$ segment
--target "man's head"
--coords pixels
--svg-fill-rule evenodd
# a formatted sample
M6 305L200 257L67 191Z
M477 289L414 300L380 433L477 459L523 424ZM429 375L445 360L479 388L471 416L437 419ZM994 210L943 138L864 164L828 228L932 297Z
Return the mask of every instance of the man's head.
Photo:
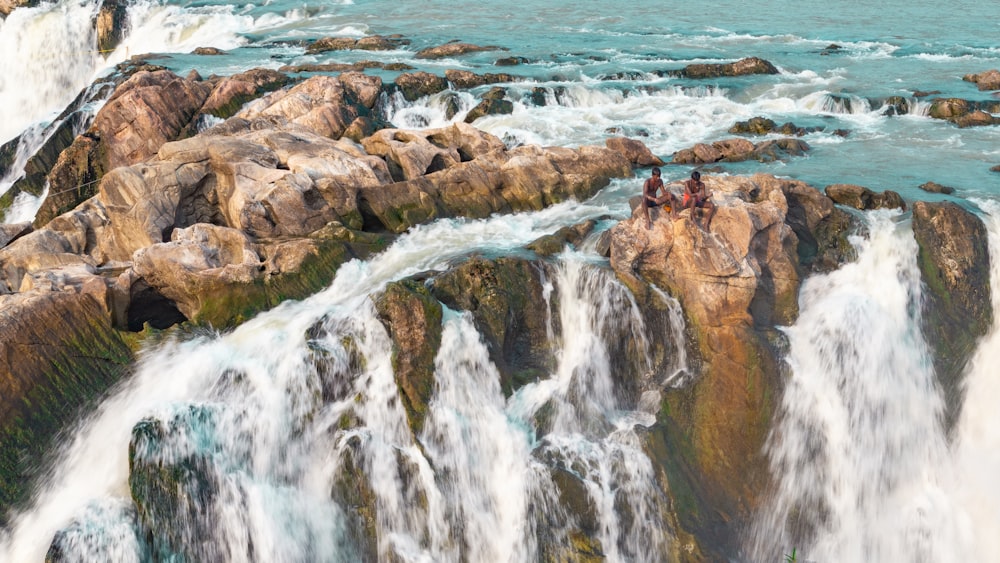
M699 171L696 170L691 172L691 179L698 181L700 180L701 176Z
M661 176L661 172L658 167L654 167L651 172L652 176L657 177Z

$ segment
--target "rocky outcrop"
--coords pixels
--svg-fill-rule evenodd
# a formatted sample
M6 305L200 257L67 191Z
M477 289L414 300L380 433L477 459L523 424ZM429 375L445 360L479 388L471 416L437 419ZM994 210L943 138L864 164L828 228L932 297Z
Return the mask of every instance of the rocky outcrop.
M469 89L485 85L501 83L507 83L515 81L515 77L506 73L493 73L477 74L470 71L449 69L445 71L445 77L455 88L462 89Z
M95 25L97 36L97 43L98 51L105 54L109 53L115 49L123 39L127 22L127 16L128 0L103 0L97 15Z
M419 98L439 93L447 89L448 85L446 78L422 71L417 72L400 74L394 82L405 99L409 101L414 101Z
M291 80L281 72L265 69L253 69L248 71L220 79L216 84L200 109L200 114L206 114L225 119L237 113L244 104L259 97L264 94L286 86Z
M588 198L614 178L631 176L631 166L619 153L600 147L582 147L578 150L554 147L521 146L507 151L494 151L468 162L454 163L445 157L437 158L436 171L418 178L399 182L373 190L364 190L359 193L359 203L366 225L396 233L402 232L414 225L445 217L463 216L483 219L496 212L505 213L539 209L573 198L580 200Z
M393 35L387 36L375 35L356 39L349 37L329 37L318 39L306 47L306 52L313 54L330 51L349 50L362 50L375 51L394 50L410 44L409 40L399 35Z
M791 122L778 125L772 120L768 118L758 116L746 121L736 122L728 131L729 133L761 136L774 133L792 136L801 136L822 130L822 128L816 127L800 127Z
M935 371L945 392L946 406L946 421L950 429L961 409L962 389L962 375L979 339L990 329L993 317L990 290L990 261L986 228L978 217L953 202L930 203L917 201L913 207L913 232L919 247L918 259L922 277L927 288L922 325L926 341L934 348Z
M1000 70L994 69L993 69L977 74L968 74L963 77L964 81L975 83L980 91L1000 90Z
M939 98L932 101L929 113L931 117L950 121L960 127L964 127L994 125L1000 122L1000 118L996 118L992 114L1000 110L1000 103L992 102L971 101L959 98Z
M680 77L696 79L728 77L762 74L778 74L778 70L772 63L757 57L748 57L735 62L714 64L709 63L688 65L677 73Z
M620 153L631 163L635 166L639 167L658 166L665 165L664 161L652 153L646 145L640 141L624 137L610 137L605 140L606 147Z
M437 59L463 55L469 53L489 51L505 50L507 49L497 46L481 46L458 41L453 41L442 45L426 48L419 51L415 54L415 58L420 59Z
M767 475L762 449L781 388L777 358L769 342L771 326L791 323L797 315L797 238L787 221L789 206L783 187L801 189L763 174L747 178L703 177L719 208L709 235L695 225L684 210L677 221L657 213L651 229L646 229L640 210L611 230L611 266L642 303L654 298L653 286L678 298L684 310L703 366L690 385L666 394L658 425L653 430L672 452L685 452L673 457L671 487L685 491L702 506L714 507L710 514L691 510L681 518L686 529L726 552L736 553L738 531L759 501ZM805 224L818 224L824 212L818 211Z
M403 404L414 435L419 435L423 427L429 402L434 388L434 361L440 347L442 334L442 306L431 294L426 286L415 280L404 280L388 284L383 293L375 302L379 318L387 328L393 344L393 368Z
M548 339L547 314L551 305L545 297L545 270L542 264L516 258L503 258L491 261L480 258L475 258L433 279L430 288L435 297L452 309L469 311L486 342L491 358L501 374L501 387L507 396L519 387L549 373L554 365L552 342ZM554 330L559 330L558 316L553 314Z
M512 114L514 107L512 102L505 99L506 92L503 88L497 87L493 87L487 92L483 94L481 102L468 111L464 121L467 123L472 123L481 117L489 115L501 115Z
M906 203L898 193L891 190L886 190L881 193L877 193L865 187L851 184L833 184L827 186L824 191L828 197L838 204L860 210L887 209L901 209L906 210Z
M769 140L756 144L744 138L733 138L714 142L710 144L700 143L691 148L678 151L674 154L671 162L675 164L700 164L720 162L737 162L749 160L754 160L762 162L771 162L784 159L791 156L800 156L810 149L809 145L802 140L791 138Z

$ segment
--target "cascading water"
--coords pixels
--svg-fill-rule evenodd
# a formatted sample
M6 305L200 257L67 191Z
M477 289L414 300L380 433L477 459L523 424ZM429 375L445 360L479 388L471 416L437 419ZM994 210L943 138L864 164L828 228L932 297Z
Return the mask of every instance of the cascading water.
M643 321L631 296L610 272L571 252L550 268L553 314L558 316L556 367L551 376L525 386L506 399L488 352L468 313L445 310L442 342L435 361L435 388L418 444L412 437L391 365L391 342L368 297L391 279L441 266L477 248L524 244L561 222L601 211L576 203L532 214L469 222L444 221L416 230L370 262L344 265L330 288L303 302L287 303L227 334L168 341L143 353L138 370L67 443L30 509L12 519L11 535L0 539L0 559L38 562L56 530L55 548L66 561L100 560L141 561L151 556L234 561L347 561L392 555L406 561L530 561L582 530L596 538L609 561L659 561L671 541L664 518L666 501L634 427L653 423L653 415L637 411L636 391L623 383L650 370ZM568 478L583 492L584 514L568 513L558 495ZM131 505L129 490L144 502Z
M800 317L788 330L791 372L769 446L772 470L778 483L771 499L764 505L753 532L750 551L752 561L776 561L794 549L808 561L952 561L961 539L959 513L945 491L951 482L948 447L941 423L943 400L936 384L927 346L920 331L921 280L916 260L917 246L908 227L894 223L892 215L881 212L869 216L871 234L868 240L858 242L859 259L830 274L812 277L803 284L800 296Z

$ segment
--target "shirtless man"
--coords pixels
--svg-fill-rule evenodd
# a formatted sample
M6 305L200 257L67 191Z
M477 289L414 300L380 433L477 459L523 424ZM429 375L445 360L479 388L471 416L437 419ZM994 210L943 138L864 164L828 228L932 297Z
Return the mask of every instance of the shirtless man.
M699 209L705 209L708 214L705 224L705 231L710 230L710 225L716 211L716 206L710 199L712 195L700 178L700 173L697 171L692 171L690 179L684 182L685 189L682 209L691 209L692 220L694 220Z
M649 212L649 207L662 205L668 202L670 203L670 213L672 218L676 218L677 208L677 203L676 198L673 193L666 189L661 178L661 172L658 167L654 167L651 172L651 177L645 181L643 188L642 207L647 229L651 228L651 222ZM657 197L657 191L663 191L663 196Z

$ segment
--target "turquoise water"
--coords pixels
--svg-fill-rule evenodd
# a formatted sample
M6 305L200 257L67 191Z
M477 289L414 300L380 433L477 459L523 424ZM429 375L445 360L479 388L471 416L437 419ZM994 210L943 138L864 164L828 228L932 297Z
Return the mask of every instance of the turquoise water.
M130 13L132 33L110 58L90 57L93 68L81 73L81 62L53 55L61 49L81 51L79 24L65 23L46 35L66 34L67 41L37 42L40 29L60 17L72 23L93 12L86 4L69 3L18 12L0 27L0 45L18 52L18 58L0 63L0 75L42 82L40 90L63 92L29 96L20 105L8 102L18 89L0 79L0 138L11 138L33 122L51 119L81 88L110 65L136 53L155 52L171 55L157 62L181 73L228 74L255 67L366 60L401 62L439 74L452 67L484 72L507 72L529 80L510 89L517 108L511 116L481 118L476 125L509 141L571 146L596 143L619 131L640 138L665 160L678 149L731 136L726 130L735 122L759 115L825 130L804 137L812 148L809 156L778 163L730 165L725 170L738 173L762 170L802 179L820 188L841 181L898 191L908 198L941 199L917 190L917 185L930 180L957 188L957 199L1000 193L1000 175L988 170L1000 162L1000 127L965 129L921 115L887 117L867 102L897 94L912 99L913 91L940 91L942 95L985 101L991 95L960 79L963 75L1000 67L1000 45L991 41L1000 26L1000 5L964 1L943 5L925 0L880 3L850 2L716 2L710 5L640 1L623 4L584 2L570 6L559 2L515 0L502 5L463 1L400 2L377 0L308 4L284 0L238 5L209 2L135 4ZM727 62L747 56L761 56L779 67L781 75L696 81L662 77L662 73L695 62ZM360 36L403 34L412 44L397 51L306 54L302 43L326 36ZM507 49L435 61L414 60L415 51L455 39ZM439 126L446 120L433 100L421 100L412 107L397 107L393 122L402 127ZM557 104L537 107L525 99L532 86L567 87ZM228 51L225 57L187 55L197 46L215 46ZM492 63L504 56L525 57L527 64L499 68ZM688 170L668 169L667 177L682 177ZM832 135L834 129L849 129L847 139ZM399 73L374 71L390 82Z

